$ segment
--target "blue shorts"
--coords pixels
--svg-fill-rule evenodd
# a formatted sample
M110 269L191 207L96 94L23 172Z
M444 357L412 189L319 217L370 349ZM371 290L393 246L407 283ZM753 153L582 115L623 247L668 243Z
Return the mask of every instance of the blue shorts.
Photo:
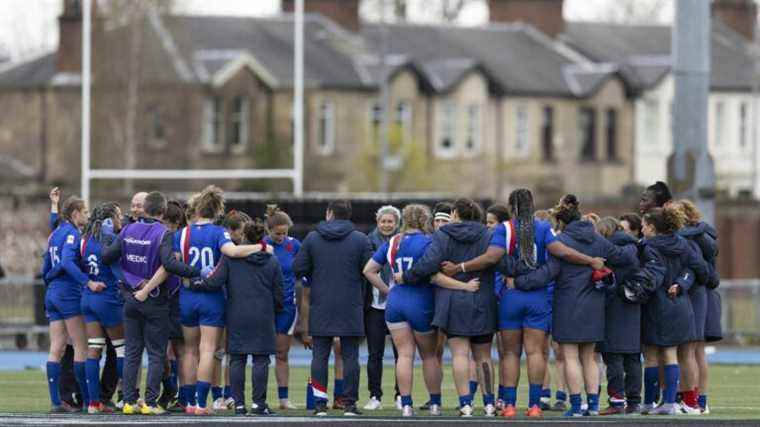
M58 286L51 285L46 291L45 300L45 304L46 316L50 322L54 321L65 320L73 317L82 315L81 304L81 292L77 289L72 289L73 285L66 284Z
M297 312L295 304L285 304L283 312L276 313L275 320L276 330L277 334L289 335L293 335L297 319Z
M523 291L515 289L506 289L499 303L499 330L519 330L527 328L541 330L546 332L550 331L552 311L546 289L541 289L533 291Z
M223 328L225 325L225 298L223 292L195 292L182 288L179 299L180 311L180 321L182 326L189 327L207 326Z
M434 312L434 299L432 289L416 288L411 286L399 285L392 288L386 303L385 316L386 323L389 330L397 329L409 326L414 332L421 333L429 333L433 331L432 323Z
M96 322L105 328L111 328L123 324L123 301L117 292L104 292L99 293L83 292L81 300L81 310L84 315L85 323L91 323Z

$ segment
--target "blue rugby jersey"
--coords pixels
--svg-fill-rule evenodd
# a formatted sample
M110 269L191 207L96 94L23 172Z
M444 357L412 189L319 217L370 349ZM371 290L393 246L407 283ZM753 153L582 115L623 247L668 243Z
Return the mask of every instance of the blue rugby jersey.
M221 249L225 244L232 243L229 233L223 227L210 223L203 223L201 224L191 224L183 228L174 234L174 250L182 255L182 258L185 263L194 267L197 266L202 270L210 268L215 268L220 261L222 256ZM181 292L193 292L188 289L182 288Z
M276 244L268 235L264 240L267 244L274 247L274 253L281 267L283 279L282 285L284 298L283 300L284 304L295 305L295 285L296 279L292 267L293 261L301 246L301 242L297 239L287 236L281 244Z
M395 261L391 268L394 273L401 273L411 269L415 262L421 259L432 240L431 236L418 232L413 233L404 234L404 238L400 243L395 257ZM380 265L387 265L390 261L390 256L389 251L391 242L398 238L399 235L393 237L390 241L383 244L373 255L372 259ZM423 287L432 289L429 282L421 282L414 285L399 285L410 287ZM395 285L391 282L390 286Z

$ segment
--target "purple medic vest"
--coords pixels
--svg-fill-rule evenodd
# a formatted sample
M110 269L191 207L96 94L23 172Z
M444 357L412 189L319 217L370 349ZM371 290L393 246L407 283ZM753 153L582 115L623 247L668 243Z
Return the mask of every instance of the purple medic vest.
M125 227L120 234L122 242L122 254L120 262L123 274L128 286L134 289L138 287L142 281L148 281L161 265L160 254L160 247L166 228L163 224L157 221L141 222L133 223Z

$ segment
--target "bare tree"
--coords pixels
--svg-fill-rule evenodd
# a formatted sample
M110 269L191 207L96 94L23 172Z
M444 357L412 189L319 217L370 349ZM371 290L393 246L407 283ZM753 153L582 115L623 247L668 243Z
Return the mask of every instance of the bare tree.
M591 19L606 22L626 24L639 24L658 23L663 21L671 9L672 11L673 0L617 0L613 2L602 0L597 0L593 3L584 3L590 10L594 10L594 14L589 16Z
M369 0L361 3L362 15L366 18L375 21L382 21L387 20L393 22L405 22L408 18L408 11L410 0ZM382 18L383 8L385 8L385 19Z
M462 11L468 4L473 2L473 0L440 0L439 11L439 16L442 21L449 22L455 22L459 17Z

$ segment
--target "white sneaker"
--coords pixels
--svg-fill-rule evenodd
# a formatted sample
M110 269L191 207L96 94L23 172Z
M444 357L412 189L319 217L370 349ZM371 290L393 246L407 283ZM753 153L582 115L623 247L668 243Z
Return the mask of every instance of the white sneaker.
M223 411L228 409L226 402L226 401L222 396L214 401L212 405L212 409L215 411Z
M119 400L115 405L117 409L122 410L124 406L124 402L123 400Z
M484 407L484 412L486 417L494 417L496 414L496 409L494 405L493 404L489 404Z
M439 405L435 404L431 404L429 408L430 414L432 416L438 416L442 415L441 409Z
M473 415L473 410L472 406L468 405L465 405L459 409L460 417L472 417Z
M686 404L681 404L680 407L680 413L686 415L701 415L702 413L699 407L694 408Z
M704 415L709 415L710 413L709 405L706 405L706 407L700 411Z
M382 405L381 401L376 398L375 396L372 396L367 403L363 408L364 410L369 411L381 410L382 409Z
M225 400L225 403L227 407L227 409L232 410L236 407L235 406L236 402L235 402L234 398L230 397Z
M585 413L586 412L588 411L588 404L586 403L582 403L581 406L581 412Z
M402 417L413 417L414 415L414 411L412 407L408 405L407 405L403 407L402 412Z
M497 399L495 403L496 410L499 411L503 410L505 406L506 406L504 401L500 399Z
M397 410L402 411L403 409L402 400L401 402L401 397L400 395L396 397L396 403L395 401L396 408Z
M652 414L655 409L655 404L642 404L640 414L643 415L648 415Z
M281 399L279 405L279 409L284 410L296 410L299 408L288 400L290 399Z
M658 407L651 412L651 414L656 415L666 415L668 416L677 415L677 413L676 408L674 404L663 404Z

